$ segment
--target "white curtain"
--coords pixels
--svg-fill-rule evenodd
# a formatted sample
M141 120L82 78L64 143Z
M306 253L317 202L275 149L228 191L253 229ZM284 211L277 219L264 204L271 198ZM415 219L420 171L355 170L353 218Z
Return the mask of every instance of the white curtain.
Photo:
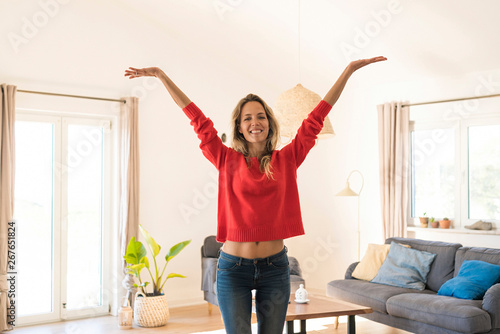
M407 231L407 223L408 197L409 193L408 184L409 148L409 107L402 107L403 102L391 102L377 106L378 112L379 146L379 159L382 217L384 238L395 237L406 237Z
M15 319L8 319L8 312L7 308L11 305L8 296L8 292L9 288L7 283L8 247L8 223L12 221L13 217L14 199L15 147L15 102L16 86L2 84L0 87L1 112L0 125L0 331L11 330L12 326L8 322Z
M140 166L139 161L139 145L138 122L138 98L134 97L123 98L126 102L121 105L120 114L121 131L120 162L120 233L119 237L120 243L120 254L122 258L125 254L128 243L132 236L138 237L139 223L139 192L140 188L139 179ZM124 276L122 283L124 288L128 290L128 298L133 308L133 297L136 289L133 287L134 281L133 276L127 274L125 261L123 259L121 266Z

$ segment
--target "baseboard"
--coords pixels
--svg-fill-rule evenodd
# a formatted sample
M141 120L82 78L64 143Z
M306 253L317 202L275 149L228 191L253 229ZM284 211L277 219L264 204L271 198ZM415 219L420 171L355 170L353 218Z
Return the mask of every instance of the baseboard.
M174 308L192 306L204 304L208 303L201 297L197 298L194 298L178 300L171 300L173 301L168 300L168 304L169 308Z

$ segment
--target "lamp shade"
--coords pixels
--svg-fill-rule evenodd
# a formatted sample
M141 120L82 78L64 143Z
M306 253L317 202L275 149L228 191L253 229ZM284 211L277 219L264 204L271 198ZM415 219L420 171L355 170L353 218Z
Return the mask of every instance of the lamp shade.
M355 192L351 189L348 181L346 182L346 186L343 190L336 194L336 196L359 196L359 194Z
M317 94L305 88L301 84L297 84L295 87L282 93L278 98L273 109L280 125L280 132L282 136L290 138L294 137L303 121L308 115L318 104L321 100L321 97ZM327 116L324 121L324 125L322 130L318 136L321 139L331 137L335 135L331 123Z
M346 181L346 185L344 189L335 195L338 196L360 196L362 190L364 185L364 178L362 173L358 170L354 170L350 172ZM353 191L350 186L349 181L349 180L353 174L353 173L357 173L360 175L361 179L361 186L359 191L357 192Z

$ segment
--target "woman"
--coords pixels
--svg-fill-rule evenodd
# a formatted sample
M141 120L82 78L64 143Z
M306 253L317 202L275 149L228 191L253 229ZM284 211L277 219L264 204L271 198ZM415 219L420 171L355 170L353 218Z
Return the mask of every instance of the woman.
M322 100L302 124L292 142L280 150L275 150L279 134L279 127L272 111L262 99L252 93L240 100L233 112L233 139L232 148L225 146L217 135L212 122L172 81L163 71L155 67L141 69L130 67L125 73L130 79L145 76L154 76L160 79L173 99L188 117L201 142L200 147L203 153L219 170L219 183L217 240L224 243L217 263L217 295L227 334L242 334L251 333L252 290L256 289L255 300L259 334L271 334L282 333L290 294L290 276L284 239L304 234L296 178L296 171L312 147L323 126L323 121L339 97L349 77L357 70L369 64L385 60L385 56L351 62Z

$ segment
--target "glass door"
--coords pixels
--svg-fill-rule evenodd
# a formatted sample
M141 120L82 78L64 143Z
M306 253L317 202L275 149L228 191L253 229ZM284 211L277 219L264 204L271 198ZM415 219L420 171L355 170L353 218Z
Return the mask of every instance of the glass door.
M55 179L56 161L60 161L61 146L60 148L61 123L59 117L16 115L15 134L15 193L14 216L16 221L17 235L17 263L18 267L17 284L17 314L16 325L56 320L60 318L60 304L56 301L60 300L60 252L60 190Z
M105 180L110 180L109 169L110 161L106 143L110 128L110 122L106 121L75 118L62 118L62 139L63 143L62 158L65 163L67 172L62 175L62 246L66 251L61 254L62 269L65 274L62 280L62 319L91 316L108 312L108 281L105 269L110 267L105 263L106 245L105 240L106 232L104 222L109 220L109 211L105 203L109 202L109 189Z
M43 116L21 114L16 117L16 172L15 217L19 231L18 236L18 324L30 324L56 320L94 316L109 313L109 255L110 199L110 167L111 163L110 120L71 117Z

